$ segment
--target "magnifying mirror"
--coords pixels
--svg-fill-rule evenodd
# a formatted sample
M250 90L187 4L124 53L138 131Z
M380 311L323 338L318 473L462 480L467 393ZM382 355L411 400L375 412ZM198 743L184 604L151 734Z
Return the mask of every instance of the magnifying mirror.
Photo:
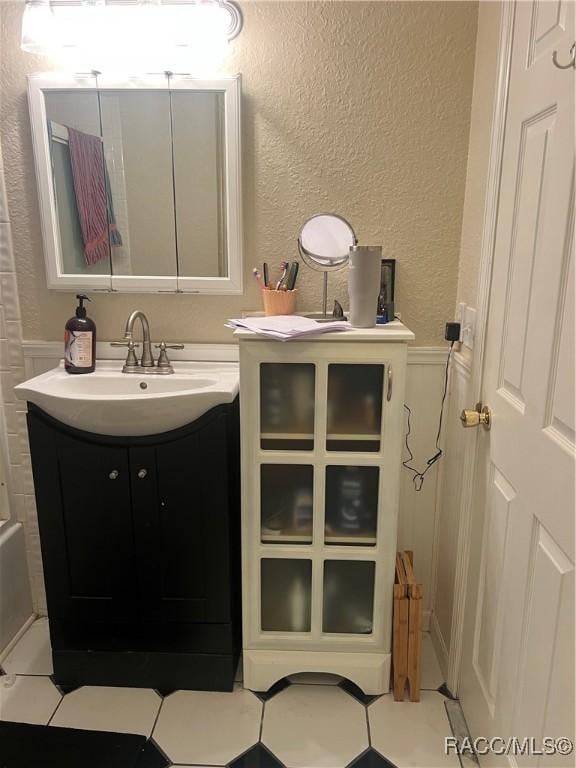
M318 271L324 272L323 301L323 317L327 318L327 292L328 272L337 270L342 268L348 263L350 247L357 244L357 238L351 225L342 217L336 214L328 213L321 213L310 217L302 226L298 239L298 247L301 258L308 266Z

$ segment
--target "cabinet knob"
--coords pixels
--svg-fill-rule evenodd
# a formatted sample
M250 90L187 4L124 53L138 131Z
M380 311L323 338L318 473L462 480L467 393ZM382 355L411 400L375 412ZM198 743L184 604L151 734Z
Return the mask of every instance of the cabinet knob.
M144 479L147 475L148 473L146 469L143 468L138 471L137 475L139 479Z
M119 476L119 471L115 469L109 473L109 478L112 480L116 480Z

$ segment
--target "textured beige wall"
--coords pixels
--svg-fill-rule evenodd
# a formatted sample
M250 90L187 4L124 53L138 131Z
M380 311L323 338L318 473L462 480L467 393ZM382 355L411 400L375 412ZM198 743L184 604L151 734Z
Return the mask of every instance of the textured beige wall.
M472 307L476 307L477 299L477 285L488 168L488 162L490 146L490 134L496 90L498 49L499 45L501 3L488 0L481 0L479 5L476 54L465 193L462 224L462 232L457 293L457 301L463 302Z
M268 2L242 3L245 25L222 69L243 73L243 187L245 242L245 293L241 297L126 295L96 295L91 309L101 339L119 338L128 312L136 306L148 312L155 338L188 341L230 341L230 332L223 328L224 320L242 309L258 307L259 297L250 275L251 267L265 259L270 262L296 257L295 240L303 219L318 211L334 210L349 218L363 243L382 243L386 256L397 258L397 302L405 320L415 331L418 345L432 345L441 342L444 320L453 316L456 288L474 60L477 6L472 2ZM3 92L1 134L26 339L58 339L75 303L71 296L46 290L27 104L25 75L55 67L49 60L19 51L21 3L0 2L2 25L0 86ZM301 308L320 307L321 275L301 269ZM331 292L346 303L345 272L330 277Z

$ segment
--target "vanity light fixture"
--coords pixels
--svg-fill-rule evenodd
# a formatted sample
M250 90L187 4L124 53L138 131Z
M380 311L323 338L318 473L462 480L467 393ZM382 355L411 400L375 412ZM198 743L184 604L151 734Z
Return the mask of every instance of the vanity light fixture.
M179 66L188 62L214 64L225 54L228 42L237 36L241 30L243 21L240 7L232 0L26 0L22 24L21 49L31 53L65 57L90 68L101 66L103 61L129 61L133 67L135 58L139 65L170 66L174 63L176 53Z

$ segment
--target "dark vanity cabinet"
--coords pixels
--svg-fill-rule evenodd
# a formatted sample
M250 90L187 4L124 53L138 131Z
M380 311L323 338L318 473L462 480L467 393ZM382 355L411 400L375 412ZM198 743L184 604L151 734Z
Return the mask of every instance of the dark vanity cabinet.
M90 434L65 426L29 403L28 421L56 682L63 685L91 684L141 686L167 690L178 688L232 690L240 643L239 439L238 402L214 408L190 425L157 436L122 438Z

